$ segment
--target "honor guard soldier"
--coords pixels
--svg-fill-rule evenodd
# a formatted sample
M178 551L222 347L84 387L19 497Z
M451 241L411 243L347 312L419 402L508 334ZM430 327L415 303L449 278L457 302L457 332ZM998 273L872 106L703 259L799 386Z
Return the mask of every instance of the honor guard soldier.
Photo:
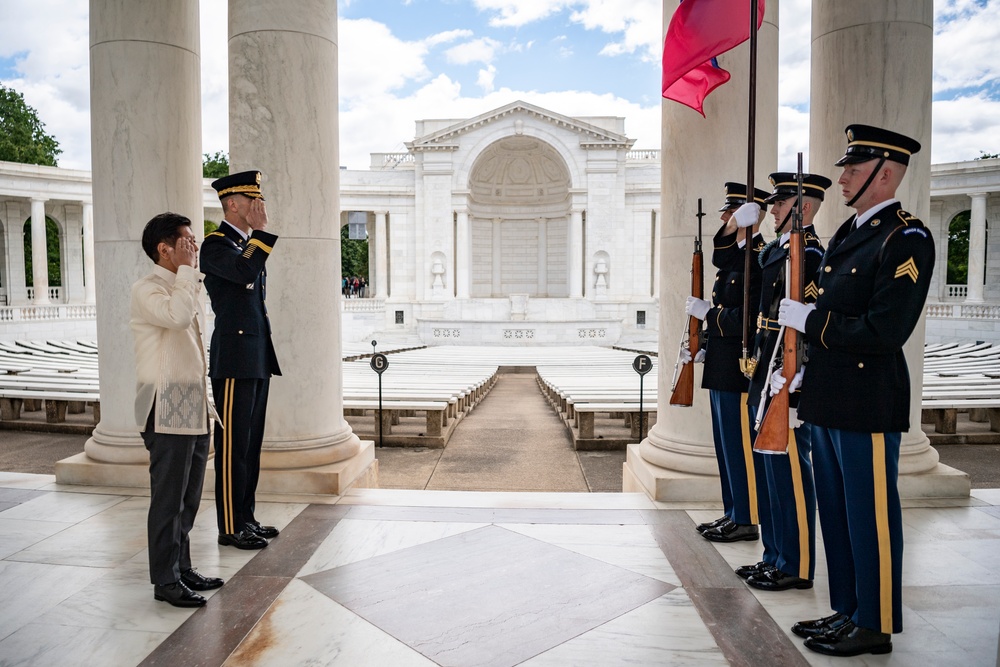
M758 541L759 505L767 499L758 497L764 489L762 476L758 477L753 460L747 399L748 380L741 369L745 259L747 230L739 230L733 213L746 202L746 185L727 181L725 202L720 209L723 224L714 237L713 265L718 269L710 301L688 296L685 313L704 321L706 337L705 353L693 361L704 361L702 388L709 389L714 441L721 481L724 515L712 522L698 525L697 529L705 539L717 542ZM754 198L761 207L749 225L755 230L750 240L752 250L750 283L751 303L756 305L760 292L760 268L756 255L764 245L764 239L756 232L763 218L764 200L770 193L754 188ZM770 551L770 537L765 535L765 550Z
M761 517L762 533L773 533L776 550L754 565L742 566L735 571L754 588L775 591L812 588L815 563L815 524L816 502L812 469L810 427L799 424L788 441L788 456L756 454L755 460L764 466L770 513ZM786 270L794 212L798 193L797 173L777 172L768 176L774 190L764 203L771 204L776 239L765 246L758 257L763 273L753 357L757 361L749 390L750 415L755 418L764 404L762 397L769 388L770 364L776 345L780 345L778 317L779 303L786 293ZM803 174L802 183L803 294L806 302L814 302L818 293L817 277L824 250L812 223L832 181L820 175ZM791 395L790 406L794 408L797 396Z
M936 255L931 235L920 220L905 211L894 197L910 159L921 147L917 141L889 130L863 125L847 126L847 153L835 164L844 168L838 181L848 206L858 211L834 235L820 267L817 301L809 306L783 299L778 322L807 334L808 358L802 377L798 417L812 426L814 475L827 561L833 616L796 623L792 629L811 650L834 656L889 653L892 649L891 633L902 632L901 602L903 535L897 479L901 432L909 430L910 382L903 347L922 315Z
M270 376L281 374L271 339L271 330L265 306L265 265L278 237L265 230L268 220L260 185L261 173L254 170L230 175L212 182L223 206L225 218L217 231L206 235L201 252L201 265L215 317L215 327L211 342L209 371L216 405L220 418L214 432L217 513L219 529L218 543L243 549L259 549L267 546L267 539L278 535L278 529L257 523L254 512Z

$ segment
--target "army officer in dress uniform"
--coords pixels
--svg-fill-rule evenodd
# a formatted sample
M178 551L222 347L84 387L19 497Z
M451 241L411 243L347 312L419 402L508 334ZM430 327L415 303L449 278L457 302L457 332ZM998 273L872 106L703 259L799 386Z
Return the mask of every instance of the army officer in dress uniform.
M815 565L815 525L816 503L811 460L811 428L800 424L788 440L787 456L755 454L755 461L764 466L770 514L760 516L762 534L773 533L776 549L754 565L741 566L735 570L753 588L774 591L812 588ZM793 216L798 194L797 173L777 172L768 176L774 190L765 202L771 205L776 239L765 246L759 257L762 270L762 284L753 357L756 363L749 391L749 407L753 419L763 406L763 393L769 389L770 363L775 347L780 344L778 318L779 302L786 293L786 270ZM802 275L804 298L807 303L814 302L818 294L817 275L824 251L812 222L832 181L821 175L803 174L802 219L803 262ZM790 407L796 407L797 394L790 395Z
M817 301L809 306L783 299L778 322L807 334L808 360L804 368L797 416L812 425L814 474L829 573L832 616L796 623L792 629L814 651L839 657L892 651L891 633L901 632L902 517L897 482L901 433L909 429L910 383L903 347L922 315L935 258L933 238L920 220L903 210L895 195L910 159L920 148L919 142L895 132L862 124L847 127L847 153L835 164L844 168L838 181L847 204L858 212L842 225L831 240L820 269Z
M706 341L702 387L709 390L714 442L719 465L724 511L724 516L697 527L702 536L711 541L728 542L759 539L759 511L767 511L766 498L759 495L766 491L762 470L756 470L752 453L747 397L748 379L741 370L745 260L748 231L739 229L733 213L747 201L745 184L726 182L726 201L720 209L723 224L714 237L713 265L718 269L710 301L689 296L686 303L686 313L705 322ZM760 292L760 269L757 256L765 241L756 231L763 218L763 210L752 213L750 241L752 250L750 281L751 304L757 304ZM754 198L763 208L768 192L754 188ZM765 534L765 550L769 552L773 545Z
M265 305L265 264L278 237L266 230L268 219L260 186L260 171L247 171L220 178L211 184L220 197L225 217L218 230L205 236L201 252L201 267L215 316L215 327L211 341L209 370L216 407L221 419L214 431L217 513L219 529L218 543L243 549L259 549L267 546L267 539L278 535L277 528L261 525L254 516L255 494L259 476L261 450L270 376L281 375L271 338L271 331Z

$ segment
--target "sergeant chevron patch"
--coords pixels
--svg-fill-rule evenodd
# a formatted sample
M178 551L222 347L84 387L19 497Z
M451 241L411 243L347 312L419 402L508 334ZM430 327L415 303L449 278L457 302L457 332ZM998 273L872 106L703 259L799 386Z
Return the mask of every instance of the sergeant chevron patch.
M895 278L905 277L910 277L914 283L916 283L919 275L919 271L913 257L912 257L898 267L895 273Z
M816 300L818 297L818 289L814 280L808 284L804 289L804 297L809 298Z

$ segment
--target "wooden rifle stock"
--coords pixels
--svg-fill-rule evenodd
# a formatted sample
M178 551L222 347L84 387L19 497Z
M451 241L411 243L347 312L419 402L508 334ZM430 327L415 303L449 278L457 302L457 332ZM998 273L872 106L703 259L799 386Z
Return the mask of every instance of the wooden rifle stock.
M693 405L694 385L694 358L700 348L701 320L691 316L688 323L686 346L691 358L689 362L682 365L671 395L669 404L678 407L689 407ZM691 272L691 295L700 299L704 297L703 256L701 242L701 219L704 215L702 208L702 200L698 199L698 236L695 238ZM685 348L685 341L681 341L681 348Z
M785 380L780 392L772 397L768 405L754 442L753 450L771 453L786 453L790 436L789 429L790 386L792 380L801 367L801 359L802 335L793 328L785 326L782 339L777 344L782 346L782 374ZM802 154L799 153L797 210L794 214L789 242L789 254L787 267L786 286L788 298L800 302L804 302L804 235L802 229ZM770 375L764 381L770 383Z

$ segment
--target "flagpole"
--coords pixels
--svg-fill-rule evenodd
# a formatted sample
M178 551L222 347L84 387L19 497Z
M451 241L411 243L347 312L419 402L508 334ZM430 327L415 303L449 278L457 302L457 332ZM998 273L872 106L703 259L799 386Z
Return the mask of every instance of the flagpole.
M749 0L751 6L749 40L750 50L749 73L749 94L747 158L748 158L746 183L746 202L755 201L754 192L755 138L756 108L757 42L758 4L757 0ZM748 377L753 374L753 369L749 368L750 359L749 352L750 321L751 315L750 292L752 257L752 250L753 227L748 227L745 248L742 347L741 368Z

